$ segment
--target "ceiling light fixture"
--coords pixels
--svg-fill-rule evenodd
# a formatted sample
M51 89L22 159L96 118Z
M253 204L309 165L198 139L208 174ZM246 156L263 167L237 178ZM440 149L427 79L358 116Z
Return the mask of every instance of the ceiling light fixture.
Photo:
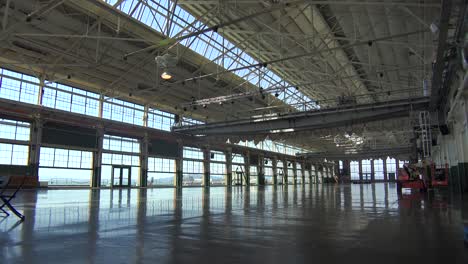
M169 71L165 70L165 72L164 70L160 77L164 80L168 80L172 79L173 76L172 75Z

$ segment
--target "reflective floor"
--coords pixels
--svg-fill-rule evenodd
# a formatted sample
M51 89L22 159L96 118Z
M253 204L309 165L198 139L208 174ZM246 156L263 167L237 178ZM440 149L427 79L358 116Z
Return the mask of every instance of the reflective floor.
M401 197L397 197L395 185L382 183L373 185L314 185L281 187L235 187L228 189L224 187L175 189L87 190L55 190L23 191L15 203L26 216L25 223L17 223L16 217L0 218L0 263L222 263L452 263L468 263L468 249L464 248L462 211L460 200L438 192L425 195L406 193Z

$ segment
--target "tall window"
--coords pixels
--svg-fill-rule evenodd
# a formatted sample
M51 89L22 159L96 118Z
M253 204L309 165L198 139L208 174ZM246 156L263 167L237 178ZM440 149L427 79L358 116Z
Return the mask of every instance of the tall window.
M297 179L297 183L303 184L301 183L303 183L302 180L302 167L300 163L297 163L296 167Z
M390 179L393 180L394 180L396 175L396 160L393 158L387 157L386 162L386 168L389 181Z
M284 172L283 161L279 160L277 162L277 183L279 184L283 184L284 182L283 183L284 174L285 174Z
M211 162L210 165L210 184L213 185L223 185L226 175L226 164L224 163L219 163Z
M200 148L187 147L183 147L183 184L190 186L199 186L203 184L204 165L203 162L203 152Z
M130 184L133 186L137 185L140 173L140 160L139 156L140 150L140 145L137 139L110 135L104 135L102 161L101 186L109 186L116 183L111 183L112 173L114 173L114 180L121 175L115 176L115 168L122 166L128 167L130 171L128 172L131 179ZM123 175L121 177L127 177L127 175ZM127 173L128 169L126 169L125 174ZM122 174L125 173L121 170Z
M241 154L236 153L232 153L232 183L233 185L237 185L246 184L244 180L243 179L245 176L245 163L244 156Z
M226 167L226 157L224 153L219 151L211 151L210 154L210 184L213 185L221 185L225 184L226 172L227 174Z
M313 163L311 166L311 170L312 176L311 174L312 182L312 183L316 183L316 167Z
M384 175L383 160L381 159L378 159L374 160L374 178L379 181L384 180Z
M371 164L372 160L369 160L365 159L367 160L362 160L362 170L363 180L371 180Z
M350 164L351 176L351 180L358 180L360 179L359 174L360 173L359 168L359 162L357 161L351 161Z
M257 166L250 166L250 183L251 185L255 185L258 184L258 173Z
M292 162L287 161L289 162L287 162L288 176L288 182L289 184L293 184L294 182L294 171Z

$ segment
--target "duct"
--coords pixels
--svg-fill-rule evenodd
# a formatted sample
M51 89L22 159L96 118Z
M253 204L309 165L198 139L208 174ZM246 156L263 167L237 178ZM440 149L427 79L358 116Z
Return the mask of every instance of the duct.
M429 98L425 97L419 97L417 98L396 100L384 102L358 105L339 108L334 108L293 113L284 115L270 115L267 117L263 116L255 118L245 119L223 122L219 122L203 125L174 127L172 131L195 135L235 135L279 133L297 132L297 131L337 127L375 121L396 118L410 115L410 111L424 109L428 108Z
M373 149L365 150L360 152L347 154L345 153L337 153L339 152L333 153L329 152L329 153L325 152L317 153L301 153L296 156L303 157L309 159L323 160L324 158L328 160L352 160L374 158L384 158L388 156L393 156L406 154L410 154L413 152L413 148L409 147L400 147L396 148L391 148Z

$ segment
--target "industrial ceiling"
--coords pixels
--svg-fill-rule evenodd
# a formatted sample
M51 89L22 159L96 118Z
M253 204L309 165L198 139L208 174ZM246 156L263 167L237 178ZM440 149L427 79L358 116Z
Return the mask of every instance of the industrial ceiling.
M447 42L453 42L459 5L462 1L423 0L419 1L321 1L183 0L165 1L147 0L13 0L0 0L2 33L0 37L0 62L3 67L27 72L41 78L81 86L102 94L109 98L119 98L153 106L157 108L210 123L221 124L247 118L334 109L343 105L380 104L390 101L430 96L433 64L436 59L443 4L452 2L448 24ZM328 152L412 146L417 114L411 107L405 114L376 119L297 131L292 130L274 134L260 133L260 137L283 141L317 152ZM174 77L167 82L159 77L163 70L154 58L168 54L176 60L170 68ZM240 136L211 135L222 140L254 139L259 137L259 133ZM203 39L207 44L202 53L201 47L192 47L196 39ZM210 49L219 48L217 57L207 55ZM233 67L224 67L230 62Z

